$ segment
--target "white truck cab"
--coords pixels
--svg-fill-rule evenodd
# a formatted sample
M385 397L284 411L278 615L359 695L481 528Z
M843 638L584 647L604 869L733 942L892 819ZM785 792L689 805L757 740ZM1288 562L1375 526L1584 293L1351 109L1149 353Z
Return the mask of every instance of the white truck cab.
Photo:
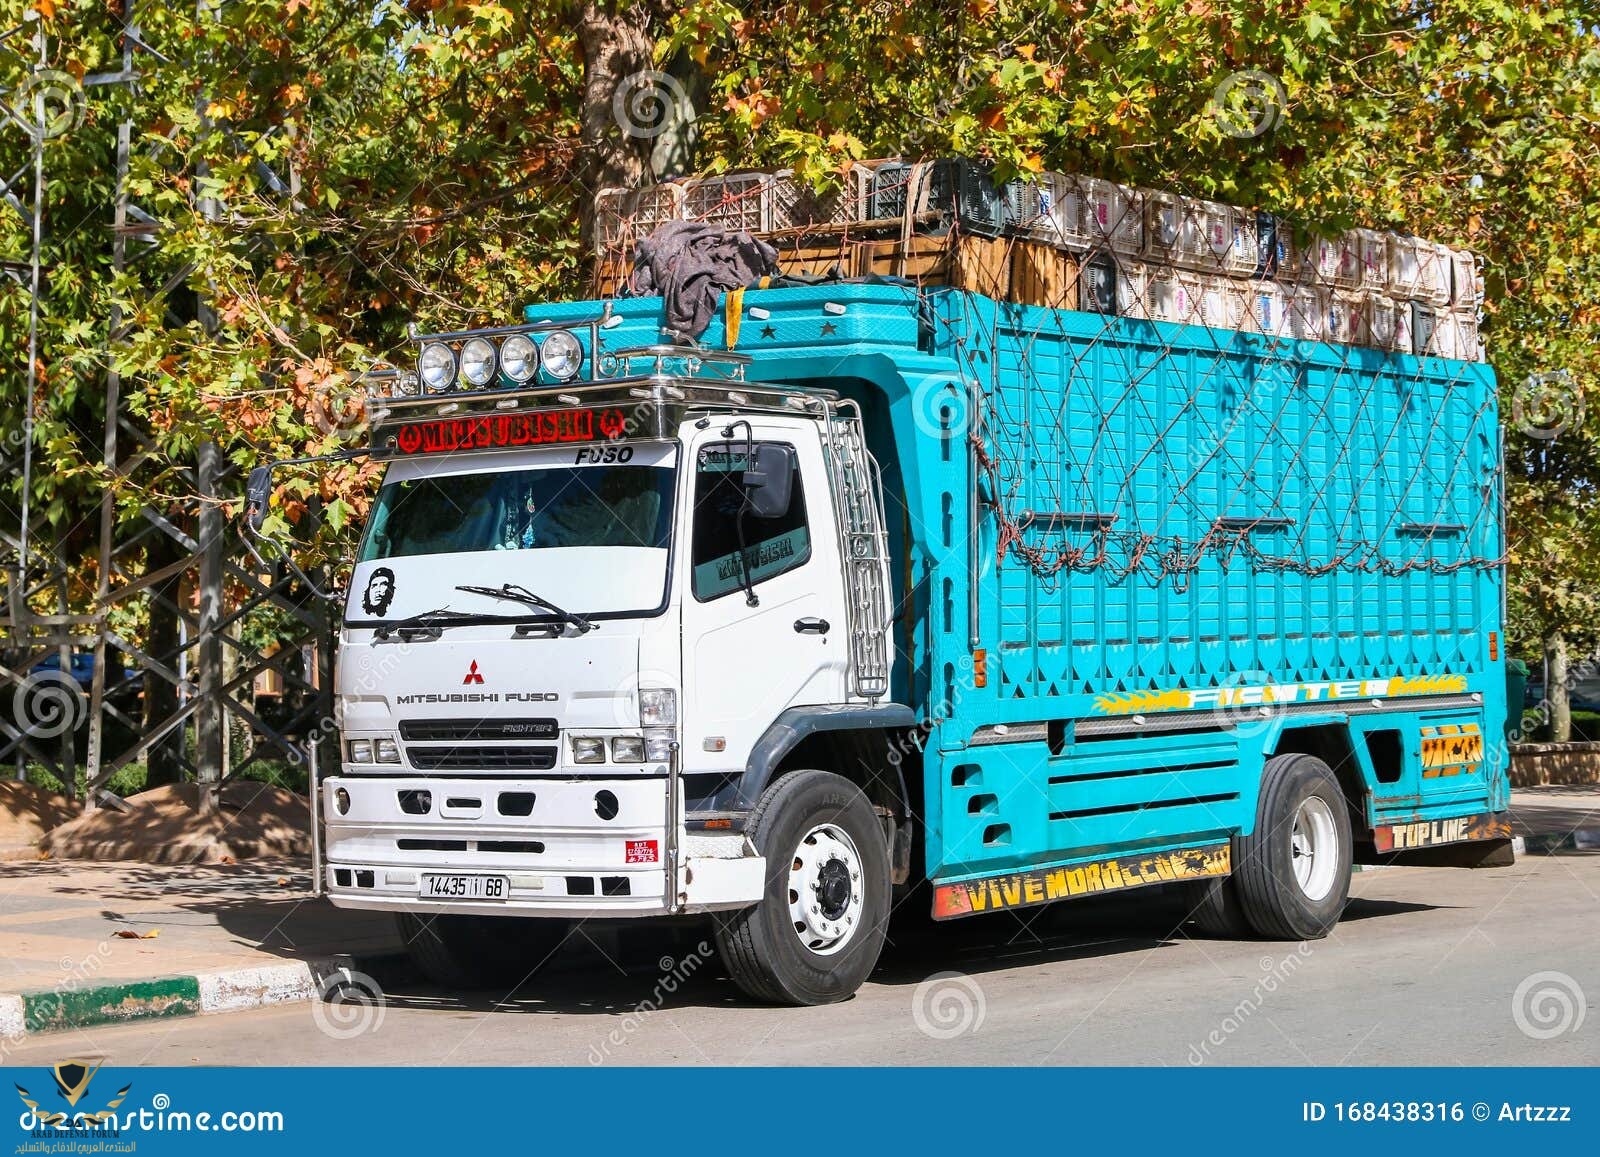
M826 392L748 386L738 355L687 355L679 348L622 353L648 371L568 388L434 396L396 391L375 415L373 451L391 459L361 541L344 612L335 684L343 766L320 783L320 873L329 898L340 907L394 910L422 970L447 985L528 973L539 949L576 919L746 912L718 923L725 954L753 953L734 978L771 998L806 1003L848 995L876 961L886 917L892 823L846 780L812 771L775 850L757 812L727 810L766 737L797 709L879 712L888 688L887 562L875 466L864 450L855 409ZM464 341L504 342L537 326L436 338L462 362ZM772 922L791 942L770 946L748 918L756 905L777 909Z

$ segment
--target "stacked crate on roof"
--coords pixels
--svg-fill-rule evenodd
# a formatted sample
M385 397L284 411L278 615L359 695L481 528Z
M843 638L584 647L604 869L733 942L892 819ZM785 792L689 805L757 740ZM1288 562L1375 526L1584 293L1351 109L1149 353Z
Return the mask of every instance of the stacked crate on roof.
M1050 172L997 183L988 165L958 158L914 162L895 159L859 163L822 192L787 169L776 173L737 173L678 182L635 193L606 192L597 208L596 236L603 288L620 286L633 245L666 219L694 220L766 238L777 250L784 275L900 278L923 285L953 285L1024 304L1125 315L1143 320L1254 332L1273 339L1321 341L1472 360L1483 357L1477 329L1483 278L1477 257L1418 237L1359 227L1330 237L1300 235L1276 215L1171 191L1133 188L1099 177Z

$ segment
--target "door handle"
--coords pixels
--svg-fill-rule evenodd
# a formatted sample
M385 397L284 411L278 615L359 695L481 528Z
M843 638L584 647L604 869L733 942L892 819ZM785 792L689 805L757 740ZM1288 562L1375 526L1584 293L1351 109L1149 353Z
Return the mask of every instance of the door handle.
M814 617L797 619L794 624L794 630L798 633L808 633L822 635L826 635L832 627L826 619Z

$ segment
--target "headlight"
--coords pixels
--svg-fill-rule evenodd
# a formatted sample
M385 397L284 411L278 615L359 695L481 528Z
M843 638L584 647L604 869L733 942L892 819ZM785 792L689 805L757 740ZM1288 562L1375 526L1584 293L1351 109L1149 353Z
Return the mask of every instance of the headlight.
M582 363L582 348L577 338L570 332L563 330L555 330L546 337L540 349L541 364L545 372L558 379L566 380L576 375Z
M605 763L605 742L603 738L595 737L573 737L572 742L573 762L580 764Z
M375 762L385 764L400 764L400 755L396 741L391 738L381 738L374 741L373 747Z
M462 378L470 385L480 387L488 385L495 375L497 359L494 344L485 338L472 338L462 346L460 360Z
M455 356L448 346L436 342L425 345L419 358L418 373L427 389L436 393L446 391L454 387L456 367Z
M529 379L536 370L539 358L537 347L526 335L516 334L508 338L502 343L500 351L500 365L504 374L512 380L520 383Z
M611 741L611 753L613 761L619 763L640 763L644 761L645 755L645 743L642 737L633 736L631 737L614 737Z
M650 735L645 738L645 756L646 762L656 763L671 761L672 755L674 738L669 733L662 735Z
M402 372L395 379L391 391L393 395L410 396L417 394L418 390L418 381L416 375L406 372Z
M641 724L646 727L676 726L676 691L671 689L640 689L639 694Z
M348 741L348 752L349 760L353 763L369 764L373 762L372 740L359 739Z

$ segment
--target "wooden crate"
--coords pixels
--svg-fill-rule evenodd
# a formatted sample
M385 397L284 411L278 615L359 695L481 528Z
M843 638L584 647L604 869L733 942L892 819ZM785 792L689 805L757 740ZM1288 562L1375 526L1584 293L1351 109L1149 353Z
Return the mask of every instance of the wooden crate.
M940 285L950 284L952 240L948 237L914 236L907 243L899 240L858 242L853 245L854 264L850 271L853 276L864 277L869 276L900 277L923 284Z
M1013 242L1006 238L989 238L978 236L964 235L958 238L954 251L950 283L956 287L999 300L1006 300L1011 287L1011 264L1010 253Z
M1011 251L1011 271L1010 300L1023 304L1056 309L1075 310L1079 308L1079 264L1073 254L1044 244L1023 241L1016 244Z
M848 276L854 265L852 246L841 240L836 240L831 243L779 246L778 267L783 275L811 276L828 276L836 269L842 274Z

